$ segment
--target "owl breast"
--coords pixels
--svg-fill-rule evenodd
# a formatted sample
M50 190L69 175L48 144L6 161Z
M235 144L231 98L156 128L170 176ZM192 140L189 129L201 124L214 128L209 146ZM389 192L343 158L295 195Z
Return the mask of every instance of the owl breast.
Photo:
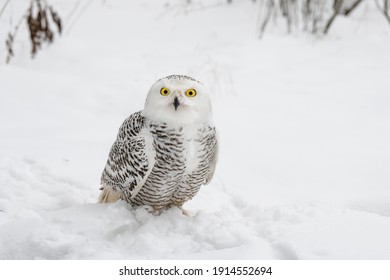
M165 124L151 123L147 124L154 139L154 147L156 150L156 162L144 185L135 197L126 199L133 205L150 205L156 207L164 207L172 205L180 206L185 202L193 198L205 182L211 164L211 160L216 144L216 140L215 129L205 124L200 127L190 127L170 128Z

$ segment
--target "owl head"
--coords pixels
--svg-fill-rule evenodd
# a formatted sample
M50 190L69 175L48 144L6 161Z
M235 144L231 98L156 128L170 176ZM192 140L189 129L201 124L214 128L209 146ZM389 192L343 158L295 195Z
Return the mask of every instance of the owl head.
M179 125L192 124L200 122L211 122L212 114L211 103L210 98L203 84L196 80L190 77L182 75L171 75L161 79L154 83L149 91L142 115L153 121L162 122L173 125Z

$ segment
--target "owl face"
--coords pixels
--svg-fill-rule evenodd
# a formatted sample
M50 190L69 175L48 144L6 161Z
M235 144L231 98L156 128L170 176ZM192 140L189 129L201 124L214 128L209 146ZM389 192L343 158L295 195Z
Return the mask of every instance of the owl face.
M208 121L211 117L211 104L209 96L204 86L196 80L187 76L177 75L172 75L158 80L151 88L148 94L143 112L144 116L149 118L154 121L163 122L170 124L188 124Z

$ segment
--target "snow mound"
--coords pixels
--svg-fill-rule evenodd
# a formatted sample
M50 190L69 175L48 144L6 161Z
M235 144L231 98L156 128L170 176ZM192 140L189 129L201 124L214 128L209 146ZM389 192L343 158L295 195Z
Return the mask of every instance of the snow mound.
M267 207L263 208L255 204L248 204L244 193L240 196L234 195L219 184L211 185L202 189L198 199L188 204L189 216L184 216L178 208L171 209L158 216L151 215L144 207L134 209L122 201L111 204L82 204L89 196L88 190L72 182L53 176L41 165L32 161L7 160L1 167L1 171L0 229L0 259L199 259L350 259L381 258L385 259L390 257L390 244L384 243L390 231L390 219L385 216L339 206L310 203Z

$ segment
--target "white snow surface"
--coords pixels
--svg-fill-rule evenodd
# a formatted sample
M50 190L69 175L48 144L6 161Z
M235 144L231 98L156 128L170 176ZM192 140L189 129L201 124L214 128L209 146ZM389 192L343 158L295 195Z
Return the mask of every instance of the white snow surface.
M0 259L390 259L390 27L371 1L362 4L351 18L337 18L327 37L315 37L298 32L287 35L280 24L260 40L256 31L258 5L250 1L203 1L155 0L120 1L116 0L50 0L63 18L65 29L63 35L31 60L26 32L21 29L15 45L15 56L9 65L0 64ZM132 113L142 109L148 89L156 79L170 74L187 74L204 82L211 90L216 124L220 135L220 157L216 174L210 185L203 187L197 196L184 206L191 215L185 216L177 209L171 209L158 216L151 215L143 208L133 209L121 201L111 204L97 204L99 181L110 147L123 120ZM24 1L13 1L0 19L0 39L8 32L10 13L21 14L25 8ZM0 49L1 60L6 57L3 44Z

